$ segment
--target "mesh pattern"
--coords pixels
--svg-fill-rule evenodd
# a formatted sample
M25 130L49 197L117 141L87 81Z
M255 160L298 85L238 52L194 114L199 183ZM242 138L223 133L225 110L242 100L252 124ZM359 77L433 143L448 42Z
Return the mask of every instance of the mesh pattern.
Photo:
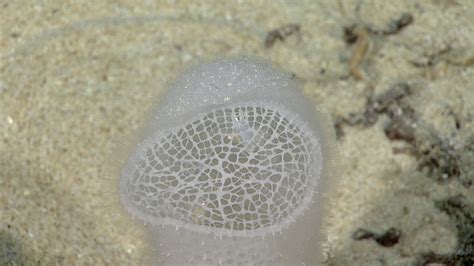
M260 103L256 104L242 104L218 109L203 115L186 125L163 132L145 141L141 150L137 151L131 167L127 167L122 179L122 194L130 211L146 221L156 224L182 225L192 229L224 233L228 235L254 235L258 232L276 232L289 223L309 204L320 169L321 159L316 160L314 156L320 156L320 146L316 138L297 117L280 106Z

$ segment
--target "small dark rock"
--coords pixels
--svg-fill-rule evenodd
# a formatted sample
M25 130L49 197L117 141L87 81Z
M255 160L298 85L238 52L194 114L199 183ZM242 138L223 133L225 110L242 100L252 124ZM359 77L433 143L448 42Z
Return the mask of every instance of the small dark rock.
M353 239L357 240L368 239L373 239L380 245L386 247L391 247L398 243L400 238L402 234L400 230L395 228L391 228L382 234L378 234L365 229L359 229L355 231L353 235Z

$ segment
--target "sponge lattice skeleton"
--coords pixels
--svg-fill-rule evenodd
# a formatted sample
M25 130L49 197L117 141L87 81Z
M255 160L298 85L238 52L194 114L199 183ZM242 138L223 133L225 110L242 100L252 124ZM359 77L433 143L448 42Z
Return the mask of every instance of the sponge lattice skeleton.
M322 124L313 107L301 94L300 89L290 76L276 71L264 63L244 58L219 60L199 65L183 75L162 99L144 130L143 137L130 155L123 168L119 183L120 201L128 213L148 224L160 263L187 263L272 264L277 263L316 262L317 256L319 227L321 222L320 181L325 172L325 145Z

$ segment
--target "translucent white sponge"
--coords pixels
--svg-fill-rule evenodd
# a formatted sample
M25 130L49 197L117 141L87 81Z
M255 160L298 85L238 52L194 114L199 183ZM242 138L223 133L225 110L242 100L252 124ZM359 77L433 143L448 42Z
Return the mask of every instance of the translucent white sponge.
M317 231L320 223L320 217L305 217L306 213L313 215L319 209L317 196L320 181L325 167L325 153L321 123L313 105L305 99L291 76L275 71L267 64L245 58L219 60L197 66L181 76L160 101L144 131L143 137L129 156L122 171L119 184L120 201L128 213L150 225L159 242L164 259L160 263L202 263L227 262L231 264L253 261L272 263L287 261L295 255L281 247L288 245L279 241L295 241L290 238L279 240L275 235L296 230L299 224L313 224L315 229L307 228L306 234L312 234L311 230ZM212 258L219 246L223 249L238 249L239 242L249 244L249 240L255 248L242 252L220 252L218 258ZM207 256L183 258L196 252ZM194 250L183 253L178 250L173 251L173 247ZM177 232L175 236L169 236L170 227ZM260 254L266 254L264 258L256 256L258 249ZM295 231L293 235L297 237L299 233ZM308 236L301 234L307 241Z

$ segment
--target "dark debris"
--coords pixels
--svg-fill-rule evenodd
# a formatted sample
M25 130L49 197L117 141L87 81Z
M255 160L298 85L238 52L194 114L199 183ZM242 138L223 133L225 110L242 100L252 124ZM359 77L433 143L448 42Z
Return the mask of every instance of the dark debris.
M412 94L410 87L405 83L398 83L386 92L376 96L372 95L368 98L365 109L362 113L350 113L348 117L337 117L335 122L336 134L338 139L342 138L344 134L343 129L344 125L354 126L359 125L363 127L368 127L374 125L378 120L378 116L385 114L394 119L398 119L399 124L403 123L408 126L411 125L415 117L413 108L403 100ZM408 121L400 121L403 117L411 118Z
M462 147L456 147L418 119L416 112L407 99L413 94L413 91L407 83L398 83L385 92L378 95L370 95L367 100L365 110L359 113L352 113L345 117L337 117L335 120L335 129L337 138L340 139L344 136L344 126L359 126L366 128L375 124L378 120L379 116L384 115L388 117L390 121L384 126L384 131L388 139L392 141L403 141L409 145L403 148L394 148L393 153L407 153L415 157L418 161L418 171L427 171L428 175L439 182L444 183L453 179L457 179L466 187L474 186L474 178L473 174L474 164L474 134ZM461 124L459 116L454 116L456 128L461 128Z
M419 158L418 170L423 171L421 170L427 169L429 175L435 177L437 181L441 182L445 182L452 178L458 178L461 174L461 170L459 154L452 146L448 145L448 141L444 140L437 136L432 136L430 145L426 148L418 149L415 151L415 155Z
M399 17L390 21L384 29L377 29L373 27L369 26L363 26L369 33L376 35L391 35L399 33L403 29L409 25L413 23L414 19L413 15L409 13L402 13ZM346 43L350 45L354 44L358 40L358 35L356 32L357 27L358 29L358 24L352 24L343 28L343 38Z
M350 45L355 43L357 40L357 35L354 31L356 26L354 23L353 25L347 26L343 28L343 38L346 43Z
M427 54L424 54L424 59L422 62L414 61L411 62L412 65L418 68L432 67L442 60L443 56L452 51L451 45L450 47L449 45L444 48L435 52Z
M435 133L431 133L427 135L421 135L412 146L411 154L415 156L418 160L418 170L422 171L427 170L429 176L442 183L445 183L453 179L457 179L463 185L468 188L474 185L474 134L460 147L456 147L450 144L449 140L441 137Z
M385 232L381 234L378 234L373 232L366 229L359 229L355 231L353 235L353 239L358 240L369 239L373 239L380 245L384 247L391 247L398 243L400 238L402 234L400 230L395 228L391 228Z
M368 80L366 75L362 69L361 66L367 57L370 49L369 49L373 35L391 35L396 34L414 21L413 15L409 13L402 13L399 18L391 20L384 29L378 29L362 23L355 23L351 25L343 27L343 39L346 44L353 47L348 62L350 73L356 80Z
M387 124L384 130L387 137L391 140L405 141L409 143L414 143L416 139L415 136L415 129L412 125L408 124L406 120L398 116L396 116Z
M456 225L458 242L456 249L456 251L450 254L439 254L432 252L424 253L420 255L416 264L414 265L428 265L432 263L440 263L444 265L455 266L469 266L474 265L474 206L467 204L466 199L462 194L435 202L435 207L446 213Z
M268 33L265 40L265 47L268 48L272 48L276 41L281 41L283 42L289 36L295 34L300 33L300 25L298 24L287 24L279 28L273 30L269 32Z
M392 19L388 24L385 29L377 29L369 27L368 26L368 31L374 34L383 35L391 35L399 33L400 31L409 25L413 23L414 19L413 15L409 13L403 13L396 19Z

